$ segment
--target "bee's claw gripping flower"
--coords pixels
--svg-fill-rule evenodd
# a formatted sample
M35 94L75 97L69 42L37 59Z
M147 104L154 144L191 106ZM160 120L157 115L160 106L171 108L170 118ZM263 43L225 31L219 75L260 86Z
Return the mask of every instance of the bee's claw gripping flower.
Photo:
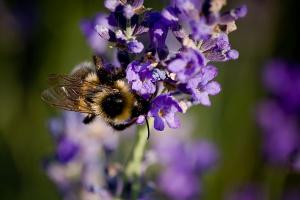
M169 127L175 128L179 127L179 121L174 113L182 112L177 101L189 105L185 110L192 105L201 104L207 106L212 105L209 96L218 94L221 90L220 84L213 80L217 77L217 69L208 63L213 62L224 62L237 59L239 55L238 51L232 49L229 40L228 34L236 29L235 20L244 17L247 12L247 7L243 6L224 12L220 11L227 1L223 0L208 0L204 1L194 0L171 0L169 5L160 11L145 8L142 0L105 0L104 5L111 12L106 18L104 23L99 23L95 20L82 27L90 43L95 40L94 36L98 34L98 40L103 42L103 46L116 47L118 62L126 73L126 78L134 93L150 103L150 109L148 113L144 113L145 116L152 116L155 120L155 129L163 130L166 122ZM90 28L94 24L93 34L89 33L86 27ZM172 106L163 105L165 100L170 101ZM162 108L163 112L159 113L155 108ZM142 117L136 123L143 123ZM94 50L98 50L95 46L91 44ZM105 51L95 51L99 54Z

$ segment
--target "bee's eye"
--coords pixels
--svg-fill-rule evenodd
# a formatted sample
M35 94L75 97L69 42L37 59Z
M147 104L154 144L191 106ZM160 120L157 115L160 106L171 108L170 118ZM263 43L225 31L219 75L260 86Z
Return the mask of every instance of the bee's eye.
M111 94L105 97L104 98L101 103L101 107L103 111L108 117L113 118L114 118L122 113L124 108L125 103L124 100L123 96L121 94L117 93L118 94Z

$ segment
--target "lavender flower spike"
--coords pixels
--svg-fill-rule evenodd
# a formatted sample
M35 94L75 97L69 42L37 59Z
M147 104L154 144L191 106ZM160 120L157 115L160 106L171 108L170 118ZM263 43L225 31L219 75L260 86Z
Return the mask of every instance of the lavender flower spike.
M136 124L142 124L147 116L152 116L155 120L155 129L164 130L166 122L172 128L179 128L179 121L174 113L185 111L193 105L211 106L210 96L217 95L221 90L221 85L214 80L217 76L217 68L208 64L212 62L224 62L237 59L239 55L238 51L232 48L229 39L229 33L237 29L235 21L245 16L247 12L247 7L243 6L225 12L221 11L226 1L220 0L203 1L199 0L171 0L169 5L160 10L150 9L144 6L144 0L105 0L104 5L109 11L108 15L101 20L96 20L82 25L85 34L91 46L97 54L104 54L107 46L114 48L117 56L116 62L118 66L113 66L121 69L123 74L116 78L126 81L137 99L147 102L147 108L143 109L143 113L138 113L139 117L134 117ZM165 105L164 100L170 104ZM176 102L180 102L181 107Z

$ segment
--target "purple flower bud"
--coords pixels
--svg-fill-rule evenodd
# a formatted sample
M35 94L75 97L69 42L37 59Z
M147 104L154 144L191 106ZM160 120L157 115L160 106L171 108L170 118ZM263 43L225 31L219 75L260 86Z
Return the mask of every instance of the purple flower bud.
M120 1L118 0L105 0L104 4L106 8L113 12L114 12L117 6L120 5Z
M139 8L143 6L144 2L144 0L135 0L131 1L131 3L132 7L137 8Z
M235 9L234 10L235 15L239 18L245 17L247 15L248 9L246 5L244 5Z
M226 58L227 56L228 60L234 60L238 59L239 55L239 52L236 50L230 50L226 53Z
M136 41L138 40L133 40L131 41L130 41L126 44L129 46L127 46L129 51L132 53L141 53L143 51L144 47L143 43Z
M88 43L93 50L98 54L101 54L105 52L107 48L107 41L109 38L109 36L99 37L99 33L95 30L95 26L98 25L100 25L104 27L109 27L106 15L101 14L90 20L83 20L80 24L81 31L82 31L86 38Z
M202 1L196 0L172 0L172 4L178 9L179 9L181 13L185 15L187 18L194 19L198 19L199 17L199 10L201 10L202 5Z
M224 24L237 20L237 19L245 17L247 13L247 6L244 5L244 6L239 7L231 10L231 11L224 13L220 16L220 22Z
M159 181L160 189L168 195L171 199L178 200L184 200L195 199L195 197L199 194L200 186L198 182L197 176L195 176L195 174L184 171L183 171L170 167L160 175Z
M130 5L126 5L124 8L124 16L128 19L132 18L135 13L134 12L134 8Z
M109 31L108 27L101 25L96 25L95 28L96 31L103 39L108 40L110 39Z
M199 40L208 40L211 35L213 28L213 27L207 24L204 18L203 18L199 20L194 20L190 21L190 25L192 30L192 35L194 39Z
M216 37L212 37L207 40L204 41L201 47L201 50L204 51L204 54L207 60L212 61L218 61L216 62L227 61L233 59L237 59L239 54L238 53L236 50L231 50L231 46L230 46L228 37L225 33L221 33Z

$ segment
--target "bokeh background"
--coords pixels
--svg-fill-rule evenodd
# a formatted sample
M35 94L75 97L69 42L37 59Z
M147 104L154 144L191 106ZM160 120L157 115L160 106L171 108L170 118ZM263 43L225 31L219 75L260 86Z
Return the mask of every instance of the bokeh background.
M97 12L103 10L103 1L99 0L0 0L0 100L1 104L0 119L0 200L52 200L59 199L55 186L49 181L42 169L41 160L53 151L53 144L46 126L48 118L59 113L40 101L40 93L46 86L47 75L51 73L68 73L74 65L91 58L92 52L79 29L79 23L82 18L92 16ZM213 107L205 108L200 106L191 109L189 115L194 117L195 124L194 133L197 137L210 139L217 144L220 150L222 159L218 168L205 176L203 189L205 192L203 200L214 200L223 199L224 194L237 186L252 182L259 182L265 185L271 200L279 199L280 193L289 182L296 182L300 177L296 174L287 176L284 170L263 165L260 149L260 131L255 122L255 106L267 95L261 83L261 72L264 65L269 59L278 57L300 62L299 46L300 42L299 19L300 2L293 0L228 0L228 9L244 3L248 5L249 11L248 16L238 22L238 31L231 34L232 46L240 51L240 59L222 64L218 64L220 71L218 79L222 85L222 94L212 98ZM151 0L145 0L145 4L154 8L161 8L165 1Z

